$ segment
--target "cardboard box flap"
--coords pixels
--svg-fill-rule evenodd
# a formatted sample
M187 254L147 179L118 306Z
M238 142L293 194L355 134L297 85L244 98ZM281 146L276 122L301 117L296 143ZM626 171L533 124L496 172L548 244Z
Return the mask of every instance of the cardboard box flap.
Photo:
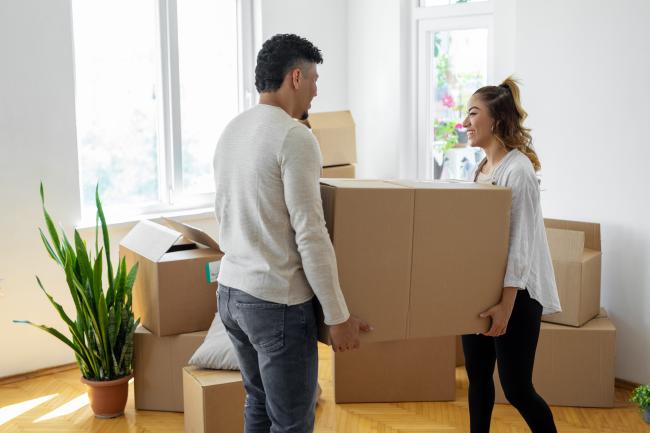
M600 224L594 223L574 221L554 219L544 219L546 228L552 228L566 230L580 231L584 233L584 247L592 250L601 251L601 247Z
M580 261L582 258L584 250L585 238L585 234L581 231L565 230L561 229L547 228L546 231L549 247L553 260L570 261Z
M199 383L202 387L241 382L242 380L241 373L238 371L205 369L194 366L187 366L183 369L188 372L195 381Z
M331 112L311 113L309 117L305 122L315 133L317 130L328 129L339 129L353 127L355 126L355 124L350 111L337 111L335 112Z
M120 245L123 246L153 262L157 262L182 236L180 233L162 225L146 220L142 220L121 240Z
M483 190L504 190L510 188L491 185L486 185L468 181L442 180L423 181L403 180L389 180L388 182L397 185L418 189L460 189Z
M337 188L364 189L407 189L408 187L390 182L379 180L343 179L321 179L320 181L321 185L325 185Z
M213 238L203 231L195 227L164 217L162 219L168 226L182 234L185 238L215 250L221 252L219 244Z

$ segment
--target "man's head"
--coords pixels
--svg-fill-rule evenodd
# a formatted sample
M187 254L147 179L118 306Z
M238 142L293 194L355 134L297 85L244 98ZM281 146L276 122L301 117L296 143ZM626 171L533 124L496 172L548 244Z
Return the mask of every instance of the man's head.
M317 87L316 83L318 76L316 65L322 63L323 59L320 50L307 40L296 35L290 34L278 34L266 41L258 54L255 72L255 84L259 93L283 92L285 97L290 98L299 117L305 119L308 114L312 99L317 95Z

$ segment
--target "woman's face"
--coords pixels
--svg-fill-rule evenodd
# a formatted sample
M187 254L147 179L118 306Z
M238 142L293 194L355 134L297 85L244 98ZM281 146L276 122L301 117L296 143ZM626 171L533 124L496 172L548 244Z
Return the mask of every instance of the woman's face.
M493 134L493 120L490 115L487 107L478 96L474 95L468 100L468 108L467 115L463 122L463 127L466 128L468 135L468 141L471 146L483 148L487 147L491 141Z

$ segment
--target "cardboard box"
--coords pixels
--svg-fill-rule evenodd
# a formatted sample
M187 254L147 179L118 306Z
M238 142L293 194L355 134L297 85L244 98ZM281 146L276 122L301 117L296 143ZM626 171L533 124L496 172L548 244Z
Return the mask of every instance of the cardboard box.
M183 367L187 365L190 358L202 343L208 331L197 332L172 336L158 337L141 326L136 329L134 337L134 392L136 409L145 410L168 411L183 412Z
M465 365L464 350L463 352L462 341L461 336L457 336L456 339L456 367L463 366Z
M615 382L614 369L616 328L607 317L597 317L580 328L547 323L542 323L539 342L537 348L533 378L533 382L537 392L551 405L560 406L593 407L613 407L614 402ZM498 372L495 372L496 403L507 403L498 378Z
M323 167L322 174L321 178L355 178L355 164L349 164L347 165L333 166L327 167Z
M311 113L306 121L302 122L311 129L320 145L323 166L330 166L351 164L356 162L356 152L355 125L351 113L347 111L333 112Z
M213 370L201 369L189 366L183 369L183 389L185 405L184 423L185 427L185 433L241 433L244 429L244 419L243 414L244 410L245 392L240 372L236 371Z
M470 183L440 182L418 182L338 179L321 181L321 192L326 223L336 252L340 283L350 311L373 325L374 331L361 335L365 342L389 341L465 334L488 331L489 319L481 319L478 314L500 301L507 259L511 192L506 188Z
M334 354L333 359L334 394L336 403L406 402L441 401L455 400L456 393L455 380L455 336L437 338L363 344L359 350Z
M597 316L600 308L601 255L600 225L591 223L546 219L547 235L560 301L563 312L544 316L542 321L573 326L580 326Z
M120 244L120 257L124 257L129 267L139 262L139 269L133 289L133 308L135 317L140 317L142 325L158 336L174 335L208 329L216 312L216 294L217 286L216 275L211 274L210 270L215 268L223 255L217 243L201 230L165 218L165 223L174 228L170 228L150 221L140 221L124 238Z

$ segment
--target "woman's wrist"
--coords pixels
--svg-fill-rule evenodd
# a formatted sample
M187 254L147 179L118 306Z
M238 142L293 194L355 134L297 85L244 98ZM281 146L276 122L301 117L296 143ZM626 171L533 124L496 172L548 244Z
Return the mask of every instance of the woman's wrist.
M503 290L502 294L501 303L509 307L511 311L514 306L515 300L519 289L515 287L504 287Z

